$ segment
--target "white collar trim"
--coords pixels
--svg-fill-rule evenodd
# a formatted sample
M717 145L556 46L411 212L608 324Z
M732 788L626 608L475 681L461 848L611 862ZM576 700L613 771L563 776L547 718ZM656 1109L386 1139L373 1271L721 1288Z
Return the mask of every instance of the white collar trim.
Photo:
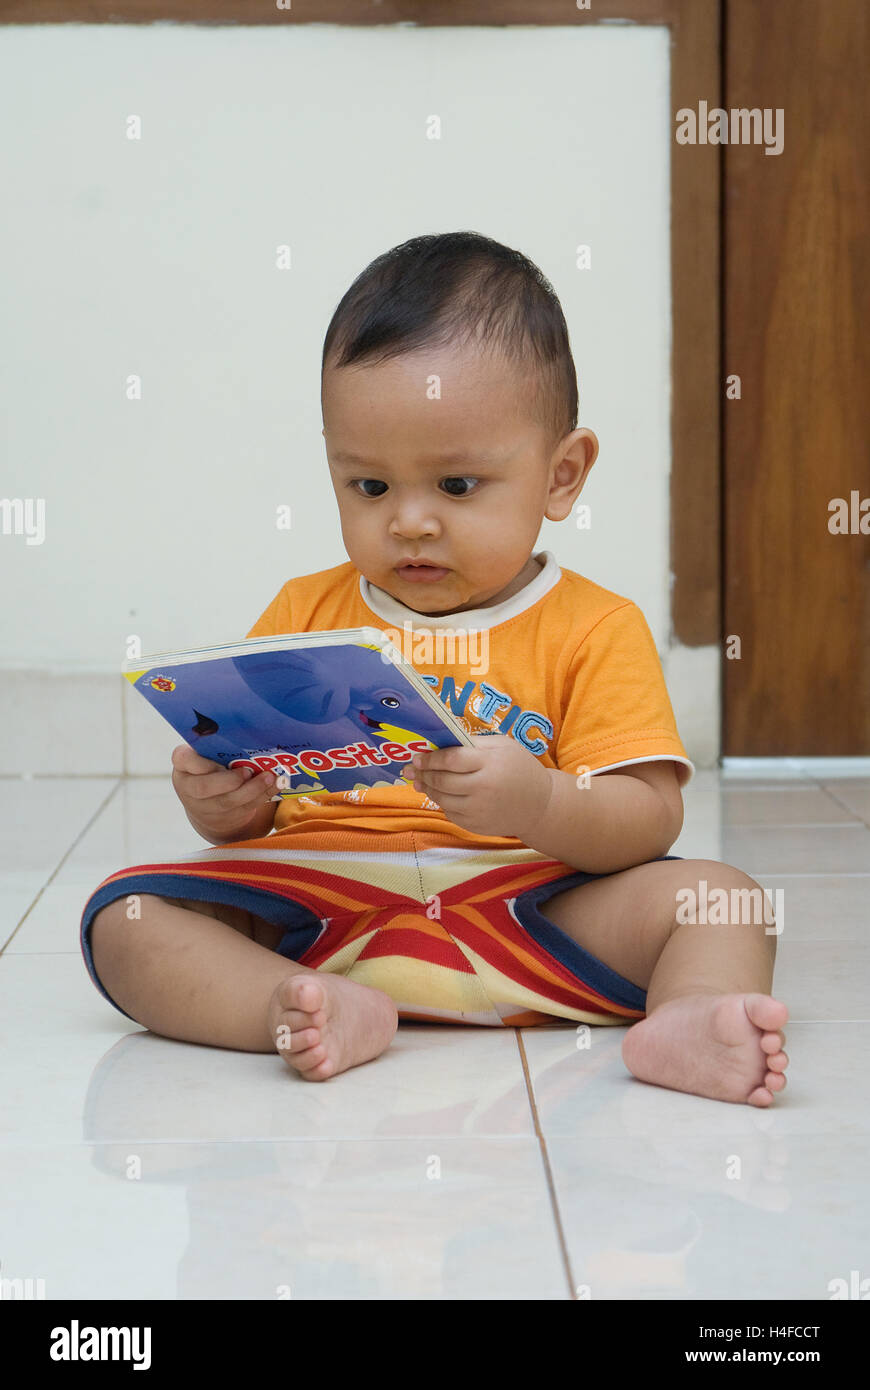
M533 557L544 562L538 574L516 594L497 605L450 614L431 614L419 613L405 606L384 590L369 583L363 575L359 574L359 589L362 600L371 611L388 623L401 628L407 620L413 627L444 628L473 628L477 630L489 630L522 613L541 599L561 579L561 571L552 552L545 550L534 553Z

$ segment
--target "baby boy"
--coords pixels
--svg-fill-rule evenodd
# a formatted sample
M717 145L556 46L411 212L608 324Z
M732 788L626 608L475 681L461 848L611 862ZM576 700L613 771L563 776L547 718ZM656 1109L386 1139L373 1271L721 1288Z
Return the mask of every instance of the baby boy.
M248 635L362 626L487 637L488 665L480 681L459 652L414 663L468 729L474 744L417 754L402 778L347 792L276 798L273 775L225 768L183 744L173 752L173 785L194 828L216 848L171 864L114 875L91 896L83 917L82 946L95 984L127 1016L165 1036L242 1050L276 1052L303 1079L322 1082L387 1050L401 1018L511 1026L574 1020L626 1025L622 1059L641 1081L731 1102L767 1107L786 1084L785 1005L771 996L776 934L759 886L737 867L669 855L683 821L681 787L694 771L678 737L651 635L637 606L533 551L542 520L568 519L599 451L594 434L577 426L576 376L561 306L541 272L520 253L471 232L417 237L378 258L359 276L337 307L324 344L322 381L323 435L349 563L287 583ZM714 899L725 908L699 916L684 904Z

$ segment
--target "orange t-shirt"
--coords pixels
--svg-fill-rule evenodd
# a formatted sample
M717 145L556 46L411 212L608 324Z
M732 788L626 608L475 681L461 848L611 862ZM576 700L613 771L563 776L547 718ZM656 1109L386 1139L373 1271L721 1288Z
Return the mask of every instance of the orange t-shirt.
M674 761L682 784L695 772L679 737L653 637L639 606L572 571L560 568L550 551L535 554L542 569L520 592L497 606L443 615L418 614L366 580L351 562L286 582L247 635L251 637L373 626L386 633L470 734L489 732L511 734L546 766L574 773L599 771L663 758ZM521 848L515 837L481 836L455 824L426 795L402 784L283 798L276 811L275 833L303 838L307 845L323 844L323 832L334 826L352 830L415 831L422 845L444 842L444 835L479 848ZM468 636L464 643L451 636L460 630Z

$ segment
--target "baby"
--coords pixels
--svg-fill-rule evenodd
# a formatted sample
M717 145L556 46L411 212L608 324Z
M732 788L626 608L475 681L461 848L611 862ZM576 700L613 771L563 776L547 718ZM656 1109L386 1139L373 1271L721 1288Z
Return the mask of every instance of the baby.
M82 946L89 972L106 999L146 1027L172 1038L278 1055L306 1081L323 1081L388 1049L400 1018L493 1026L581 1023L624 1025L623 1062L642 1081L731 1102L767 1107L786 1084L785 1005L770 996L777 932L760 886L736 867L668 855L683 823L681 787L694 771L678 736L651 633L636 605L533 550L542 520L568 519L598 453L596 436L578 425L576 376L561 305L540 271L521 254L472 232L417 237L373 261L339 302L325 339L322 374L323 435L349 563L287 582L248 635L370 626L427 640L413 664L470 732L473 744L415 755L411 772L348 791L275 798L273 776L224 768L184 745L174 750L172 783L193 827L215 847L164 865L143 865L111 875L90 897L82 917ZM469 656L469 635L483 638L484 663Z

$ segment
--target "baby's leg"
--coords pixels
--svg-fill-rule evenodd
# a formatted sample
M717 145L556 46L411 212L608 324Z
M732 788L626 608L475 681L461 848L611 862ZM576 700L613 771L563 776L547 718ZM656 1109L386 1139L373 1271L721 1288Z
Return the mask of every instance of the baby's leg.
M620 974L647 991L646 1018L633 1026L624 1038L623 1057L630 1071L641 1080L714 1098L766 1106L785 1085L788 1059L783 1049L787 1007L770 996L777 939L769 905L764 914L749 910L759 903L760 886L741 870L711 860L670 860L641 865L558 893L540 904L540 910L583 947ZM715 889L727 890L722 921L677 921L687 889L694 893L698 918L714 916Z
M95 969L108 994L129 1015L149 1029L170 1038L245 1051L277 1052L308 1080L321 1080L380 1055L394 1036L398 1021L395 1003L382 991L303 966L275 953L283 929L239 909L140 894L141 917L130 921L122 897L96 913L90 931Z

